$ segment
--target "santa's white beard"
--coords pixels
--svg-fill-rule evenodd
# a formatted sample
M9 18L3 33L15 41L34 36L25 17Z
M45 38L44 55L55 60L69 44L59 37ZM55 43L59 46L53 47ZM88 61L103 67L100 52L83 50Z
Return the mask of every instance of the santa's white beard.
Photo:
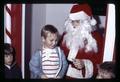
M71 50L72 49L76 50L77 52L79 49L83 49L84 47L86 53L87 52L92 51L96 53L98 52L97 43L96 41L92 36L91 32L93 31L93 27L89 24L87 22L83 24L80 24L82 25L75 28L72 28L74 27L70 24L72 23L67 23L66 28L66 32L67 32L65 36L64 37L63 42L65 42L67 47ZM88 42L85 44L84 41Z

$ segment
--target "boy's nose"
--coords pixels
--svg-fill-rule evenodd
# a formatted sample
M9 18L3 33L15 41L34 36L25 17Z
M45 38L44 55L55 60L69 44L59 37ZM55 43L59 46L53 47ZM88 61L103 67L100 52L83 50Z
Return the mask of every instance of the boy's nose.
M11 56L8 56L8 59L11 59Z
M55 46L56 45L56 41L53 41L52 45Z

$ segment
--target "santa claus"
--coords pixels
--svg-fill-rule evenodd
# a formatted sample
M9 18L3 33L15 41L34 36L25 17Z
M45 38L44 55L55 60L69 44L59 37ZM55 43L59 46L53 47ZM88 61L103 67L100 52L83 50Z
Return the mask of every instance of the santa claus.
M103 38L98 31L96 25L97 22L96 21L93 17L92 15L92 11L89 5L87 4L75 4L77 5L73 5L73 7L72 7L68 18L66 22L65 23L65 29L66 29L62 36L61 45L60 45L64 52L66 56L69 63L69 66L67 71L66 76L73 78L83 79L84 78L90 78L94 75L96 75L97 71L97 64L100 64L102 62L103 50Z

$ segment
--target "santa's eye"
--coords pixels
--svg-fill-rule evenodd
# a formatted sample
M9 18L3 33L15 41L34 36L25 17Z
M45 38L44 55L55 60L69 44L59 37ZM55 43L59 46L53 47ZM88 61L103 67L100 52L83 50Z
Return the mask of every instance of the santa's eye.
M75 23L79 23L81 21L79 20L73 20L70 22Z

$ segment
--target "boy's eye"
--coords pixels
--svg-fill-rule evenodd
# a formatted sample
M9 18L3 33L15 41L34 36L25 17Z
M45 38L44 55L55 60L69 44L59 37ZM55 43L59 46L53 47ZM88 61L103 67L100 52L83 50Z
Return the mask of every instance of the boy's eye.
M12 57L12 55L5 55L5 57Z
M49 40L52 42L54 40Z
M5 55L5 57L8 57L10 55Z

